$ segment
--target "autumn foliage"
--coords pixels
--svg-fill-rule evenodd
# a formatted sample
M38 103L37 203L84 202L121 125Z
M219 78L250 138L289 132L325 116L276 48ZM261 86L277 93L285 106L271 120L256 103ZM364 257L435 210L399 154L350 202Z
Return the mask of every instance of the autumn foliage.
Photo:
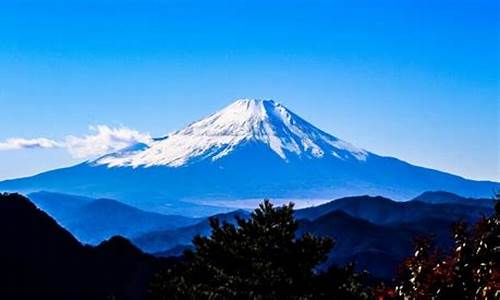
M444 255L437 250L432 248L432 242L428 239L422 238L417 240L414 256L407 259L404 263L397 279L397 284L394 288L376 289L375 294L377 299L500 299L500 202L497 201L494 215L488 218L485 217L471 228L462 222L455 225L453 229L454 247L450 254ZM495 199L499 200L498 194Z

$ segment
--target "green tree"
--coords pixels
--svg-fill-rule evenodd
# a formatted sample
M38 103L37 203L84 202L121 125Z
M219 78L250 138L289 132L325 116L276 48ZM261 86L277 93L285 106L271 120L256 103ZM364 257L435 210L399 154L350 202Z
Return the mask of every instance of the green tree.
M314 268L324 262L333 245L333 240L326 238L319 238L309 234L297 237L298 222L293 218L293 204L275 208L267 199L254 211L249 219L237 218L237 226L229 224L220 224L218 220L211 219L212 234L208 237L195 237L193 241L195 250L185 252L185 259L178 266L159 275L153 285L153 294L155 299L306 299L327 297L333 293L334 285L325 284L325 278L343 278L338 283L336 291L346 294L357 286L350 281L355 279L350 268L337 273L331 270L323 275L318 275Z

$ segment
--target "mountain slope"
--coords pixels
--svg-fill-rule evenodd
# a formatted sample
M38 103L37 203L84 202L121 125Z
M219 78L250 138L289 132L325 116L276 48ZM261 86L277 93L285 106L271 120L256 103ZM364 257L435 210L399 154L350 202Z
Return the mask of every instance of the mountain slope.
M132 242L144 251L151 253L162 252L174 248L179 248L182 253L183 246L189 246L194 236L198 235L205 236L210 235L211 229L208 219L204 220L192 225L170 230L164 230L154 231L144 234L132 239ZM242 210L238 210L230 213L214 215L212 218L216 218L222 223L236 224L236 217L240 217L244 218L249 216L248 212ZM178 252L174 254L182 254Z
M149 283L154 273L170 263L144 254L123 238L115 237L95 248L82 246L71 234L61 227L45 213L39 210L25 197L15 194L0 194L0 235L2 239L0 250L0 299L7 299L125 299L146 299Z
M394 158L380 156L354 146L317 128L275 101L239 100L218 112L187 127L146 144L139 144L72 167L50 171L31 177L0 182L0 190L29 192L43 190L84 195L92 197L117 199L142 208L176 214L190 212L194 215L209 215L217 211L216 203L220 201L237 200L229 205L232 209L240 207L238 200L270 198L275 199L312 199L320 201L359 194L381 195L399 200L408 200L428 190L444 190L470 197L489 197L492 190L500 188L499 182L473 181L449 174L412 165Z
M381 226L362 219L356 218L342 211L333 211L313 221L308 221L304 220L300 223L299 230L299 234L308 232L320 236L327 236L335 239L336 243L325 265L335 264L340 265L344 265L354 261L360 270L366 269L373 275L380 278L390 278L395 272L397 265L401 263L403 259L411 253L412 247L412 240L414 233L409 230L405 230L389 226Z
M411 201L418 201L422 202L435 204L442 203L442 204L447 203L460 204L465 205L478 206L493 207L494 202L493 198L481 198L479 199L462 197L458 195L451 193L443 191L437 191L433 192L426 192L416 197Z
M27 197L38 207L60 222L65 219L73 217L72 214L80 208L89 203L96 200L93 198L67 194L59 193L52 193L44 191L41 191L28 194Z
M411 256L414 249L414 238L424 236L433 236L436 244L442 249L449 249L453 245L451 231L452 221L445 219L426 218L411 222L395 223L380 225L352 216L343 211L334 211L326 214L313 221L301 220L299 228L299 233L309 232L321 236L328 236L334 238L336 242L324 266L333 264L342 265L355 262L358 270L368 270L375 278L386 279L393 278L399 265L403 262L404 258Z
M368 153L322 131L313 126L280 104L270 100L265 101L249 100L238 100L222 110L185 128L156 141L140 151L127 151L105 156L95 161L96 165L118 166L145 167L161 165L175 167L183 166L202 160L216 161L230 154L243 144L248 143L259 143L265 145L283 160L302 158L320 158L326 156L331 156L347 160L351 159L364 160Z
M398 202L382 197L358 196L360 197L350 197L339 199L317 206L301 209L296 211L295 216L299 219L315 220L333 211L343 211L355 217L367 220L376 224L387 224L401 222L412 222L428 218L457 221L459 220L470 221L477 221L482 215L490 215L493 211L493 201L487 206L457 203L428 203L417 201ZM471 203L477 203L477 199L469 199Z
M196 223L199 220L186 217L174 215L165 215L143 211L111 199L95 199L63 194L57 194L45 192L31 193L28 196L37 206L49 214L81 241L86 243L95 244L99 243L115 235L119 235L131 238L144 233L156 230L165 229L172 229Z

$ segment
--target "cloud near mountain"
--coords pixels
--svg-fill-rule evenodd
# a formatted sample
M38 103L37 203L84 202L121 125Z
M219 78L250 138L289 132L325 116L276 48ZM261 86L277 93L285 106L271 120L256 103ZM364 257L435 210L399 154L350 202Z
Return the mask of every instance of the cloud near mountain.
M57 141L52 139L41 137L29 139L25 138L10 138L0 143L0 151L7 151L27 149L48 149L65 148L73 157L80 158L89 158L99 156L111 152L139 143L149 143L152 139L150 135L127 127L112 127L105 125L89 126L91 133L83 136L68 135L63 141Z
M140 133L139 131L125 127L114 128L104 125L99 125L97 126L91 126L90 130L94 133L83 137L69 136L66 139L65 146L74 157L83 158L100 155L121 149L137 143L149 143L152 139L149 134Z

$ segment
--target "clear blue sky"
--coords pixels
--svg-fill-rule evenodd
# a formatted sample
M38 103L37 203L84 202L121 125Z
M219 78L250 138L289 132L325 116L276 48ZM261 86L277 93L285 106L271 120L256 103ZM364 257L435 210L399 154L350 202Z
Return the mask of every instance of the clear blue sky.
M81 136L89 133L89 125L125 126L156 136L179 128L216 110L241 97L275 99L324 130L375 153L393 156L416 164L451 172L470 178L500 180L499 116L500 88L500 8L497 0L446 1L367 1L265 1L105 1L14 1L0 1L0 142L12 137L62 139L69 135ZM23 149L0 151L0 179L22 176L79 162L62 149Z

